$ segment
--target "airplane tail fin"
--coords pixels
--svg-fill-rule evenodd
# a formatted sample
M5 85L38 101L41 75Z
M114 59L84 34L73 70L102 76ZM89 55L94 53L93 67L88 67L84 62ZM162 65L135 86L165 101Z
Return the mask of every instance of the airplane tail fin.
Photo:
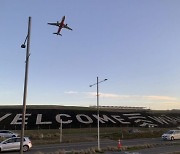
M54 34L63 36L59 33L52 33Z

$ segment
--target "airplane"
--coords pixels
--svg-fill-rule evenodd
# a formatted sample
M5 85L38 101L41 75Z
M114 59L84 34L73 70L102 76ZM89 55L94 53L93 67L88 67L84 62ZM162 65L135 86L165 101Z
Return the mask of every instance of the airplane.
M62 37L62 34L60 34L62 28L65 28L69 30L73 30L69 27L68 26L68 25L64 23L65 19L65 16L63 16L61 22L58 22L58 21L55 23L48 23L49 25L58 26L59 27L57 32L52 34L61 35Z

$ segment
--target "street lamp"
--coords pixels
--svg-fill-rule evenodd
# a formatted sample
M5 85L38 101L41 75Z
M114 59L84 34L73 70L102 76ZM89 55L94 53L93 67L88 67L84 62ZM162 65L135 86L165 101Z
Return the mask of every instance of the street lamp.
M100 152L100 141L99 128L99 83L106 81L108 79L105 79L101 81L98 80L98 76L97 78L97 82L94 84L90 85L90 87L95 86L93 85L97 85L97 118L98 116L97 121L98 135L98 149Z
M23 103L22 116L21 134L20 150L20 154L23 154L23 148L24 136L25 122L26 106L27 90L28 73L29 64L29 60L30 52L29 53L30 45L30 41L31 25L31 17L29 17L28 24L28 33L24 42L21 46L21 48L26 48L26 55L25 68L25 72L24 87ZM27 48L26 45L26 41L27 43Z
M60 119L60 128L59 126L60 133L59 131L60 135L60 143L62 143L62 119Z

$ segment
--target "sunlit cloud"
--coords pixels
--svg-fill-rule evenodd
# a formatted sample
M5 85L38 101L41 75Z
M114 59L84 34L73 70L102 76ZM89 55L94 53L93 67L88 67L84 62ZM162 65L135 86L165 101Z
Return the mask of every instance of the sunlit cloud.
M149 95L151 96L145 95L121 95L109 93L100 93L100 96L105 98L120 99L132 99L139 100L137 99L142 100L149 100L164 101L175 101L178 99L174 97L164 96ZM94 93L90 93L90 95L97 95Z
M80 92L74 91L68 91L63 93L67 94L78 94Z
M153 109L163 109L161 110L168 109L180 109L180 102L171 102L167 101L167 102L152 103L150 105L152 110Z
M125 99L140 100L146 100L161 101L176 101L177 99L178 98L167 96L151 95L122 95L110 93L99 93L100 96L104 98L115 99ZM84 95L88 97L96 96L98 94L95 92L83 92L71 91L67 91L69 92L65 92L65 94L79 94Z
M115 93L99 93L99 95L101 99L101 103L102 105L106 105L108 106L110 104L116 106L141 106L153 109L175 109L180 108L180 102L179 98L169 96L157 95L122 95ZM92 104L93 101L93 104L95 99L97 95L97 93L95 92L80 92L71 90L71 91L64 92L66 96L67 95L68 95L72 96L67 98L73 98L74 101L77 100L82 102L83 105L85 101L88 107L88 104Z
M171 101L175 101L178 99L174 97L164 96L144 96L145 99L154 100L158 100Z

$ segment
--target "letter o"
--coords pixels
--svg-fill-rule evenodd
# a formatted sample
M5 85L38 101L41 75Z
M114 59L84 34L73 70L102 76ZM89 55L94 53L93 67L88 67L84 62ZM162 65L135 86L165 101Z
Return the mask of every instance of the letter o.
M77 120L82 123L87 124L93 123L93 120L88 116L84 114L79 114L77 115L76 116ZM82 120L81 116L82 117L84 117L88 120L86 121Z

